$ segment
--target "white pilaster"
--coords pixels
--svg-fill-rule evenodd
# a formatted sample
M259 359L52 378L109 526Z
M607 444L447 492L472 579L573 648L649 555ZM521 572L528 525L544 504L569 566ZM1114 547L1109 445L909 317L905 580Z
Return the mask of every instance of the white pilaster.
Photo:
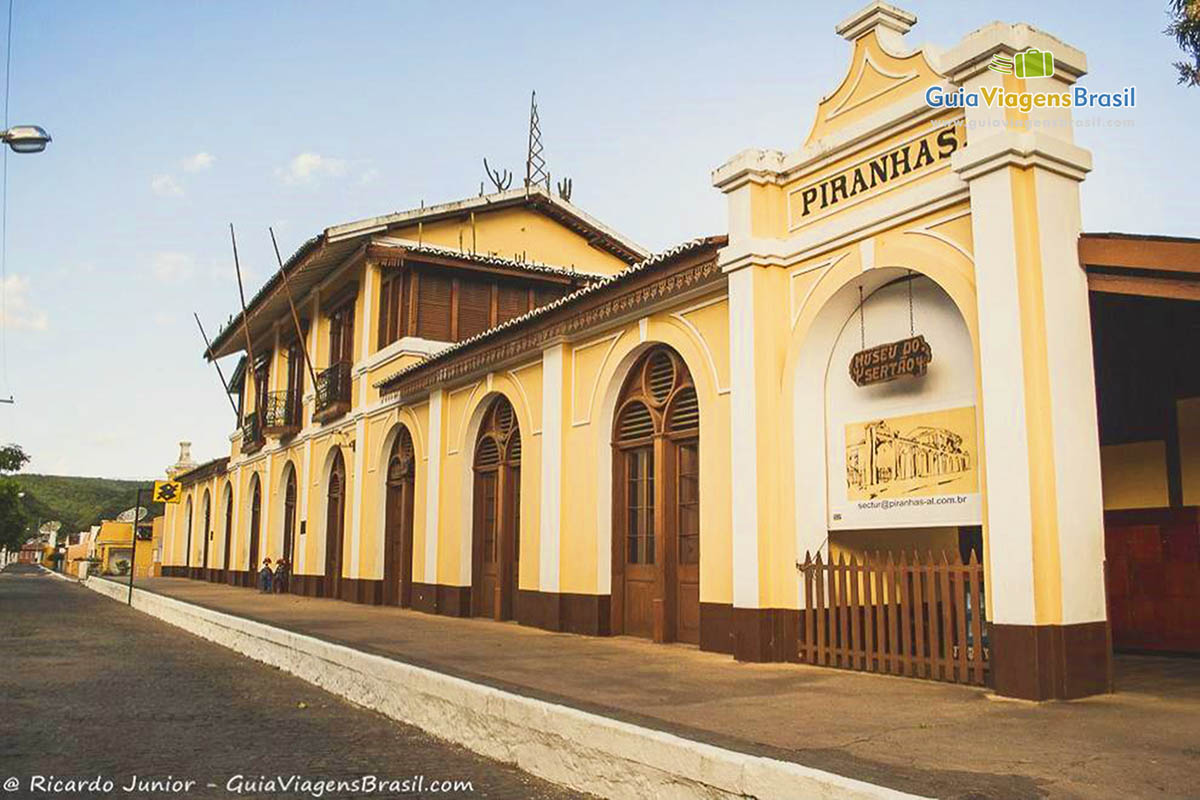
M299 510L297 526L298 533L303 522L305 534L302 539L297 533L298 542L295 555L296 561L294 568L297 573L303 572L307 561L307 549L308 527L307 523L308 517L310 483L310 469L313 439L309 437L304 444L298 502Z
M541 500L539 534L539 586L542 592L558 592L560 584L561 493L562 481L564 346L561 342L545 350L543 354L542 385L543 406L542 421Z
M757 443L759 422L757 418L757 395L755 379L754 292L752 268L744 268L729 274L731 397L732 475L736 477L731 487L733 602L735 607L760 608L758 541L758 498Z
M442 418L444 391L439 388L430 393L429 404L429 427L427 439L428 444L427 489L425 539L425 558L423 583L438 583L438 531L440 512L440 465L442 449Z
M351 531L349 577L356 578L361 577L361 568L359 560L362 535L362 523L363 489L365 481L365 453L367 448L366 435L366 417L359 417L355 424L354 459L354 470Z

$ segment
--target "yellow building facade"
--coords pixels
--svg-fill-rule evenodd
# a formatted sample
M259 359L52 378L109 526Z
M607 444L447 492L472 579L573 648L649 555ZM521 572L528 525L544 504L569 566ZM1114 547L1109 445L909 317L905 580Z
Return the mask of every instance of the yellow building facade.
M539 185L329 228L301 247L211 345L209 358L245 353L233 383L241 410L228 457L177 472L186 496L166 511L163 572L248 585L265 557L291 563L290 591L455 615L489 616L555 630L689 642L745 660L796 660L849 617L838 646L865 649L867 668L882 671L892 646L947 679L978 673L1001 694L1032 698L1075 697L1106 690L1110 658L1104 584L1104 507L1089 315L1089 275L1080 257L1079 189L1091 157L1074 143L1067 108L934 107L928 89L1066 92L1087 69L1084 54L1028 26L994 23L938 54L913 48L904 40L916 17L876 2L838 26L851 52L845 80L819 103L809 137L796 152L742 151L712 173L729 207L727 235L695 240L654 256ZM812 588L813 565L950 553L949 572L882 589L870 572L846 572L841 588ZM993 55L1052 49L1056 72L1034 83L988 69ZM892 626L901 610L933 637L915 648Z

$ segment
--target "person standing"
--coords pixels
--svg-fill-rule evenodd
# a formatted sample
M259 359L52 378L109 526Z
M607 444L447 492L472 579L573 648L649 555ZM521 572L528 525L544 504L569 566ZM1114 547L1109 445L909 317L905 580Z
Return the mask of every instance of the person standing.
M263 564L259 572L259 588L261 593L269 593L272 591L273 575L271 565L271 559L268 557L263 560Z

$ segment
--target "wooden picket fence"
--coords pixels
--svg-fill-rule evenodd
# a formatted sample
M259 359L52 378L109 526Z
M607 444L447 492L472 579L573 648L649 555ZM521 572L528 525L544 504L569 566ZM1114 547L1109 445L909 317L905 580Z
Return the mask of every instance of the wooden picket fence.
M956 552L949 560L943 552L939 561L929 552L923 560L914 551L911 560L902 552L898 560L876 554L860 561L857 557L838 557L824 564L819 553L815 558L806 553L805 563L798 565L803 573L805 606L802 611L799 638L801 663L985 686L990 678L982 564L972 554L965 564Z

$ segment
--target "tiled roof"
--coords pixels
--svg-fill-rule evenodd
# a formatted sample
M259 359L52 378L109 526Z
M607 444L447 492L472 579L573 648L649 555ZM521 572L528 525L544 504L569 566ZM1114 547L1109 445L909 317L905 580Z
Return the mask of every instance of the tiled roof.
M183 473L176 475L174 479L186 485L191 485L214 475L224 473L227 469L229 457L225 456L202 463Z
M423 360L410 365L374 383L374 387L386 390L386 386L404 377L442 361L479 343L490 339L502 333L522 326L562 308L576 303L607 288L625 281L640 273L657 265L706 246L720 245L726 238L722 236L711 236L690 240L655 255L616 273L600 278L594 282L545 305L540 306L474 336L451 345Z
M466 200L409 210L330 227L303 243L248 301L246 307L252 320L282 286L282 273L288 272L291 292L299 298L326 276L328 270L340 264L360 246L364 238L374 234L385 234L388 228L454 218L477 211L523 206L548 216L587 238L592 245L629 263L646 254L641 247L561 198L555 197L540 185L470 198ZM244 314L240 309L218 330L205 354L206 358L222 357L240 349L235 340L239 336Z

